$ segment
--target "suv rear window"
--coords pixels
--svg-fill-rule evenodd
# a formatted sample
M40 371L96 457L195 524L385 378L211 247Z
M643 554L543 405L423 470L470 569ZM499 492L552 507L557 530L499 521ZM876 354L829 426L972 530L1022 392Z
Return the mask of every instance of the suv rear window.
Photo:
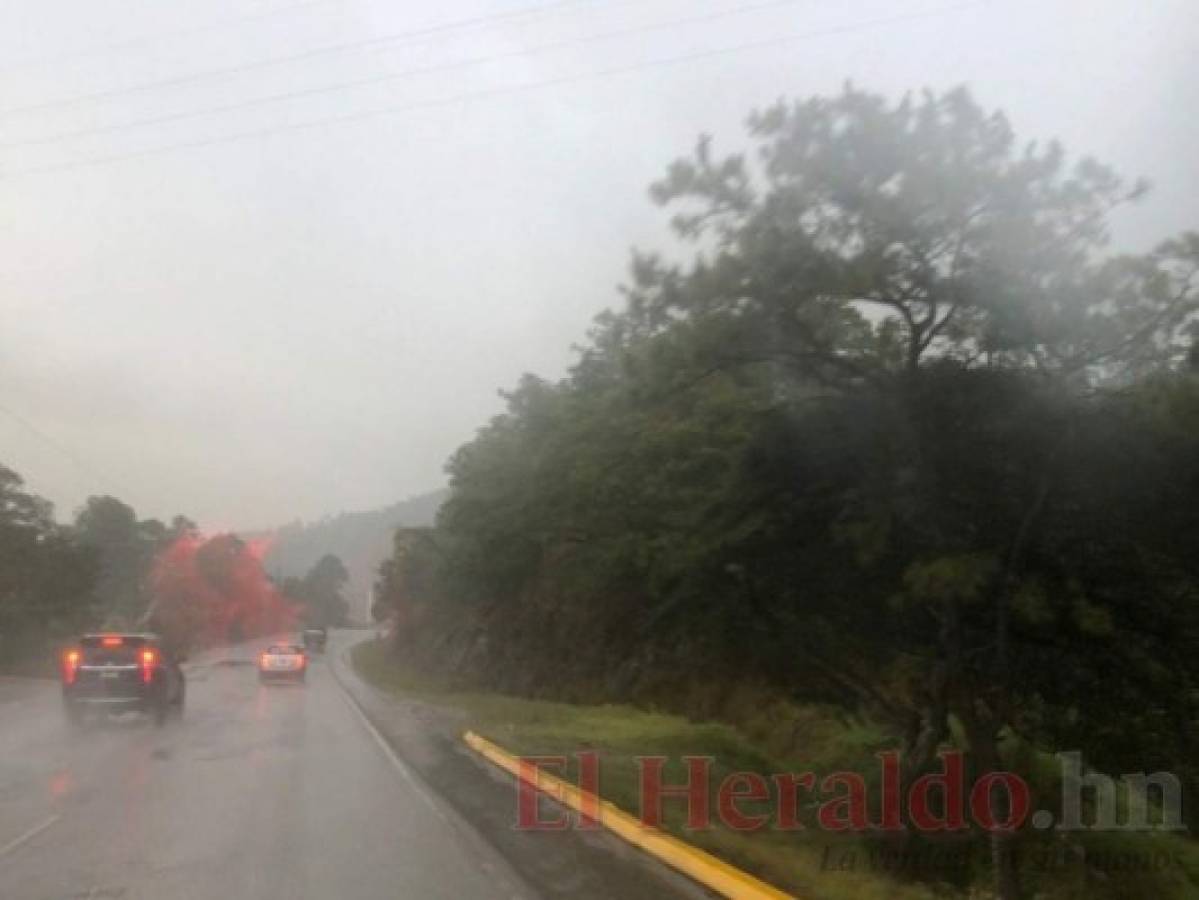
M81 639L80 644L83 651L83 663L91 665L116 664L128 664L137 662L137 651L151 643L146 637L138 635L90 635Z

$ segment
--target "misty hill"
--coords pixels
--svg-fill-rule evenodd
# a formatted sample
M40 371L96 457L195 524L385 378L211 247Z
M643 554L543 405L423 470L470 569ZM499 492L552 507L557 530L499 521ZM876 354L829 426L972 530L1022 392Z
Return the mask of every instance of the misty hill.
M309 523L297 521L281 527L273 533L274 540L264 560L266 571L273 576L303 575L323 554L332 553L341 558L351 575L346 597L350 601L352 618L362 618L367 610L367 598L378 564L390 554L392 534L397 527L431 525L447 493L445 488L413 497L376 510L342 513Z

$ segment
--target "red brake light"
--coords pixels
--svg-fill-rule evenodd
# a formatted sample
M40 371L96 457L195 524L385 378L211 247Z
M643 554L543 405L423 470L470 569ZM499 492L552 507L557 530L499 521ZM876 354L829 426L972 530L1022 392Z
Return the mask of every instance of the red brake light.
M68 684L72 684L75 680L81 659L81 653L77 650L74 649L66 651L63 655L63 673L64 681Z
M158 658L156 651L152 649L143 649L140 658L142 679L144 683L149 683L152 679L153 673L153 669L157 662Z
M102 637L101 642L102 646L109 647L121 646L123 643L123 639L121 636L113 635L110 635Z

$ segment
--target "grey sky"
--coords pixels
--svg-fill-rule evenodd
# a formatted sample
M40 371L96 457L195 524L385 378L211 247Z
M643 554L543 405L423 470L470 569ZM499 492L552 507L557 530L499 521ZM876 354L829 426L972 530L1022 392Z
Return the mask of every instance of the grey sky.
M0 412L0 459L68 515L88 493L114 492L146 515L189 514L208 527L255 526L382 504L441 484L446 456L502 405L496 393L527 370L558 377L596 312L614 303L630 248L667 245L666 216L647 201L645 187L703 131L729 150L741 145L744 113L778 97L835 91L844 79L888 93L967 82L985 104L1006 109L1022 137L1054 138L1155 183L1152 196L1120 219L1120 240L1137 249L1199 222L1199 15L1194 0L991 0L973 6L932 0L766 3L762 0L578 0L531 18L439 33L419 43L379 45L155 89L19 113L15 109L533 6L537 0L447 0L439 5L361 0L301 4L291 0L11 0L0 6L0 167L0 364L0 405L25 421ZM23 141L425 67L439 71L221 113L34 145ZM439 98L446 103L348 123L141 156L132 153ZM784 35L810 34L792 42L592 80L570 81L575 75ZM642 32L516 56L525 48L644 26ZM462 95L565 78L561 85L458 101ZM842 27L932 9L939 15L831 33ZM666 29L655 24L749 7L742 13ZM486 56L503 60L453 69L450 62ZM39 175L20 172L75 162L87 165Z

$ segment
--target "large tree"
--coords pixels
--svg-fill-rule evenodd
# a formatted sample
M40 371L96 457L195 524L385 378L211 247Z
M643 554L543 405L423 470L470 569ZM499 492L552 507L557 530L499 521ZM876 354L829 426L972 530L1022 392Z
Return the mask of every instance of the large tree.
M93 614L93 588L97 568L94 553L73 543L70 535L55 524L50 503L25 490L22 479L12 470L0 465L0 661L9 662L29 654L30 648L42 653L46 639L62 639L88 622Z
M1070 164L1059 144L1020 144L1003 114L984 111L964 89L888 103L884 98L847 87L839 96L778 105L749 118L757 153L716 159L707 137L651 189L656 201L681 207L674 219L679 235L702 243L707 252L692 267L665 266L652 257L639 259L630 310L652 325L662 327L681 312L691 319L716 316L737 339L722 355L731 360L773 358L808 378L839 383L916 370L927 357L956 359L969 366L1001 366L1110 380L1178 362L1189 349L1196 305L1193 283L1199 256L1199 235L1189 234L1142 258L1106 254L1110 211L1144 192L1144 183L1125 184L1113 171L1088 158Z
M950 715L960 721L979 766L1001 768L1000 738L1011 729L1030 729L1029 708L1051 723L1076 711L1076 695L1040 689L1063 658L1038 646L1037 624L1053 621L1052 641L1102 658L1117 642L1096 639L1119 628L1124 642L1193 646L1196 623L1176 597L1195 590L1178 570L1183 561L1147 563L1158 552L1149 535L1096 524L1096 494L1110 500L1113 517L1135 516L1134 498L1106 491L1124 448L1088 444L1098 428L1135 441L1137 423L1127 415L1114 430L1110 403L1096 416L1094 390L1180 367L1195 335L1199 235L1185 235L1140 258L1106 253L1108 213L1143 192L1089 158L1070 164L1059 145L1019 144L1004 116L981 109L964 89L891 102L847 87L839 96L777 106L750 118L758 154L715 159L707 139L652 190L658 202L680 205L677 230L706 248L689 268L640 261L630 309L647 330L672 329L680 319L710 336L699 365L772 364L796 385L843 397L879 422L866 445L842 445L870 461L841 496L837 525L877 587L846 602L839 592L801 591L794 606L776 613L835 640L806 650L830 658L829 675L872 704L910 719L907 761L918 770L948 735ZM997 892L1011 898L1018 890L1006 841L995 840ZM1112 545L1104 580L1089 577L1081 527L1091 547ZM1123 710L1162 703L1160 680L1146 679ZM1183 674L1177 697L1189 697L1190 675ZM1149 621L1137 611L1146 602L1158 611ZM1143 475L1150 484L1166 475L1158 467Z
M508 396L508 407L449 463L452 492L430 539L400 544L388 574L397 602L420 605L411 588L424 580L425 622L468 636L469 647L452 657L507 687L588 696L629 690L646 672L674 684L700 660L709 680L762 679L792 693L868 710L902 739L907 778L923 770L953 733L955 723L978 771L1013 765L1017 748L1079 746L1099 765L1130 772L1152 763L1183 770L1194 746L1198 568L1194 558L1199 488L1194 375L1199 237L1189 233L1139 257L1112 253L1106 244L1109 215L1144 191L1090 159L1071 163L1058 145L1020 144L1002 115L985 111L964 90L889 101L848 87L838 96L778 105L749 119L754 152L719 159L706 138L652 190L698 253L688 265L637 256L624 311L601 316L575 370L558 385L527 376ZM997 893L1007 899L1021 892L1008 838L992 837Z
M207 537L189 529L174 541L156 560L148 580L152 603L145 618L149 625L166 636L171 643L184 647L193 644L212 644L277 633L295 627L297 610L269 579L262 565L261 548L229 533Z
M316 625L337 626L346 624L350 607L343 594L349 579L349 573L341 559L333 554L325 554L313 564L302 578L290 577L283 582L282 591L288 597L302 605L303 609L302 615L306 622Z

